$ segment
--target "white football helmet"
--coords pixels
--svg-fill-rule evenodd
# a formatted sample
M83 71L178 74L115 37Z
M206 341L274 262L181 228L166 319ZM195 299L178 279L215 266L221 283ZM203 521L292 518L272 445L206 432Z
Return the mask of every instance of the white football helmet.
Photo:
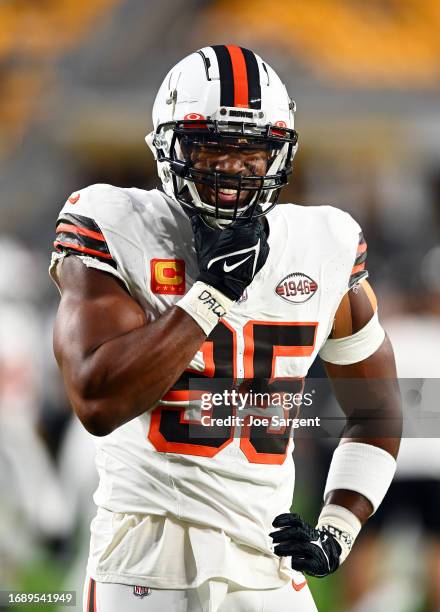
M158 163L158 170L165 192L179 201L189 214L199 211L213 226L222 227L240 217L256 217L266 213L276 204L281 188L287 184L297 146L297 134L294 128L295 104L288 94L285 86L272 68L251 50L231 45L216 45L200 49L180 61L166 76L157 94L152 112L154 130L145 138ZM262 176L253 174L230 174L212 169L195 168L188 153L194 145L202 146L264 148L269 153L266 174ZM236 191L235 205L226 207L219 206L219 189L223 188ZM210 202L203 201L197 189L207 184L213 194ZM244 202L240 195L243 191L248 194Z

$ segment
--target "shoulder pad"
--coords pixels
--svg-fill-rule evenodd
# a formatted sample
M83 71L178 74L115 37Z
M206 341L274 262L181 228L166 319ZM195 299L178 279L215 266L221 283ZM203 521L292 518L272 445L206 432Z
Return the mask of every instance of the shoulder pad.
M96 184L73 193L67 200L58 216L54 246L56 251L91 256L115 268L118 266L113 258L103 231L105 229L117 225L118 221L131 203L130 197L121 189L105 184Z
M131 198L125 190L108 184L95 184L74 192L73 192L66 201L60 213L59 218L65 213L77 214L91 218L98 224L106 226L111 226L115 220L128 210L126 208L131 206Z
M365 269L367 256L367 245L361 228L357 221L348 213L331 206L327 206L332 231L336 234L338 241L348 248L352 254L353 267L352 268L349 281L349 287L352 288L360 282L368 277L368 271Z

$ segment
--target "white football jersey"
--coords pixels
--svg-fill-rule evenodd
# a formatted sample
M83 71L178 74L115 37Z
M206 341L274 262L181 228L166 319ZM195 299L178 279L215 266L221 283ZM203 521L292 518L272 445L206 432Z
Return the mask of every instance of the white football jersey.
M166 516L220 530L238 543L272 556L269 534L274 517L291 509L294 484L294 468L291 439L284 429L268 427L265 436L253 436L250 424L219 428L216 438L203 437L200 416L187 403L188 378L304 378L331 330L336 309L351 283L364 274L364 248L359 250L360 227L348 214L329 206L307 207L288 204L277 206L267 215L270 251L267 261L244 294L212 332L179 381L156 406L102 438L97 438L97 465L101 481L94 499L98 506L110 512ZM59 216L52 267L69 252L80 255L86 265L96 267L117 276L153 321L177 303L197 279L198 269L190 222L179 204L158 190L123 189L107 185L93 185L74 194L68 199Z

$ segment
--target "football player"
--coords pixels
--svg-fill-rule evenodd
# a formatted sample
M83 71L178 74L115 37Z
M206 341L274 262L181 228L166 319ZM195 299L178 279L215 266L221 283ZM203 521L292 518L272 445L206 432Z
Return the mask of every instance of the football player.
M230 45L214 45L190 54L167 73L153 106L154 131L145 138L157 160L163 190L124 189L100 183L72 193L59 214L50 273L62 292L54 333L55 352L73 408L87 430L96 436L100 483L94 498L99 510L91 526L91 541L83 610L226 611L307 611L316 609L303 574L326 577L345 560L362 525L380 504L394 475L398 438L367 431L358 413L366 407L383 423L399 419L400 409L392 348L379 322L374 294L365 277L366 244L359 226L348 214L329 206L276 205L280 189L287 183L297 146L294 118L295 105L275 71L253 51ZM189 401L192 380L228 379L303 379L319 352L324 361L348 421L345 435L333 456L324 493L324 505L315 527L290 512L294 482L291 436L267 426L263 438L249 426L219 427L208 435ZM360 378L362 392L346 392L344 379Z

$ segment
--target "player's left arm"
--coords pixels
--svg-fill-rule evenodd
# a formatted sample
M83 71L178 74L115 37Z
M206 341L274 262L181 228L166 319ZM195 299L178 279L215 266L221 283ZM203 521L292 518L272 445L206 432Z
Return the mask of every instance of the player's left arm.
M337 310L332 333L320 353L337 398L347 418L344 435L332 458L324 495L324 503L316 529L294 514L284 514L277 517L273 523L279 530L271 534L276 545L275 552L280 555L291 556L293 568L317 576L324 576L336 570L347 556L364 522L374 513L384 497L394 475L400 441L402 420L400 396L392 346L378 320L376 298L370 284L365 280L349 290L342 300Z
M368 477L376 479L376 489L369 489L369 483L362 484L363 473L359 472L356 476L359 482L351 487L334 489L338 476L332 463L326 488L325 503L341 505L351 511L362 524L374 513L385 495L395 471L395 464L400 444L402 420L401 402L393 350L389 338L382 329L377 317L377 301L370 284L366 280L346 293L336 314L331 340L338 341L341 348L345 343L346 349L333 361L323 361L336 397L347 418L347 424L336 455L344 456L344 462L352 466L349 453L362 451L365 456L357 460L360 469L368 470ZM369 337L374 344L382 333L383 340L377 349L366 358L347 363L357 358L357 351L371 352L368 347ZM353 339L365 333L357 345ZM354 445L369 445L366 449ZM364 333L369 324L371 331ZM364 490L366 494L359 493L358 489Z

